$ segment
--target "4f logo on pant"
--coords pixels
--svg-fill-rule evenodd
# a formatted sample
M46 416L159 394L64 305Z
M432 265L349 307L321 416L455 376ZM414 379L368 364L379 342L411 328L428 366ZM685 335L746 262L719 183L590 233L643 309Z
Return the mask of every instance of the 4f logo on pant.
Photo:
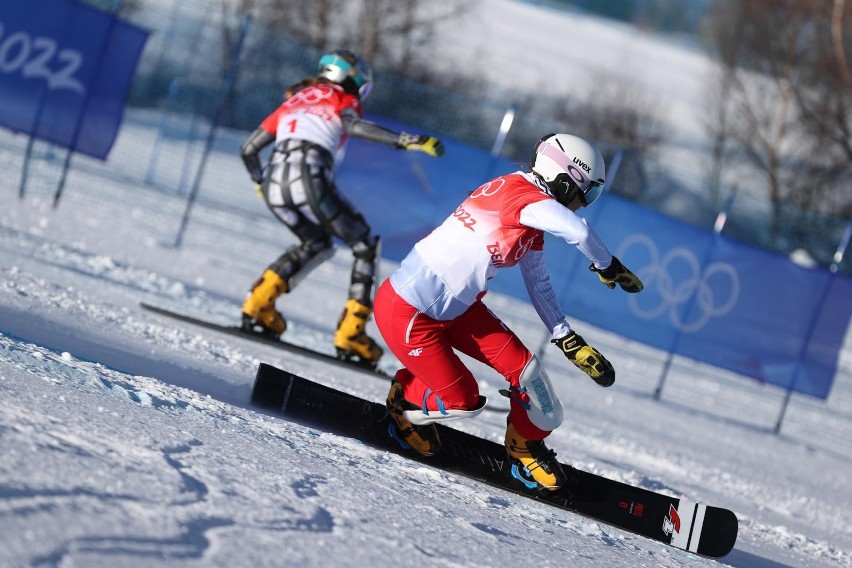
M421 355L423 348L415 348L408 352L408 356L418 357Z

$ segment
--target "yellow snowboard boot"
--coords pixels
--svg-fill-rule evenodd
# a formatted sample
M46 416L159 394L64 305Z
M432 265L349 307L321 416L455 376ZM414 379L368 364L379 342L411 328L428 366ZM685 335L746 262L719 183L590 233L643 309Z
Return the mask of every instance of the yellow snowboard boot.
M349 299L340 318L334 339L334 343L338 358L345 359L352 359L356 357L363 363L374 366L383 354L383 350L365 332L365 326L372 313L372 309L354 299Z
M275 271L267 269L259 279L253 285L242 306L242 328L247 331L252 331L275 337L279 336L286 330L286 322L279 312L275 308L275 300L289 289L286 283Z
M567 479L558 460L554 451L546 447L543 440L538 441L528 440L519 435L513 425L509 423L506 430L505 443L507 453L511 462L511 475L523 483L529 489L539 489L556 490L566 483Z
M415 405L407 401L403 396L402 386L394 379L391 384L386 400L390 420L388 427L388 433L394 439L405 449L411 449L425 457L429 457L441 451L442 446L438 432L434 424L415 426L402 413L407 410L421 410Z

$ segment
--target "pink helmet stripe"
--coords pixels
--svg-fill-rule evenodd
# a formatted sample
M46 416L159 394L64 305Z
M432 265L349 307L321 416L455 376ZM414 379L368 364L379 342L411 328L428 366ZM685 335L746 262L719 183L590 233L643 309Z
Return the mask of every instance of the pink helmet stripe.
M552 160L561 168L570 174L578 183L581 189L585 191L588 187L591 180L578 168L570 164L570 157L550 143L544 142L538 149L537 154L542 155ZM581 179L576 179L578 174Z

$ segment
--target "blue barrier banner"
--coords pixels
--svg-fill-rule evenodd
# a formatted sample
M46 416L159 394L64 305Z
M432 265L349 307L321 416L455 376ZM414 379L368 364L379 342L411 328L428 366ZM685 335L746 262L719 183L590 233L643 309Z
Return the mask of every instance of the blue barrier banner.
M545 249L551 279L568 317L582 335L583 321L671 353L706 362L755 379L818 398L827 398L837 369L839 354L852 314L852 278L820 269L802 268L784 256L738 243L607 193L590 208L578 211L598 232L612 252L642 279L646 287L639 295L606 288L588 268L589 260L572 246L548 234ZM354 141L338 180L343 191L351 195L383 240L383 256L399 262L416 242L444 220L475 187L491 177L517 170L520 166L446 140L447 153L439 160L415 153L402 153ZM524 299L528 297L518 270L502 270L490 284L490 289Z
M12 129L93 157L105 159L113 144L122 120L125 101L136 66L147 38L147 32L101 11L72 0L31 0L26 2L3 2L0 7L0 123Z
M566 276L560 295L567 313L663 350L709 363L763 381L818 398L827 398L836 372L840 350L852 313L852 279L823 270L803 268L780 255L734 242L710 232L664 216L609 194L596 211L588 211L588 219L616 255L643 280L646 289L636 295L606 289L585 266ZM576 254L555 241L549 266L556 264L552 256Z

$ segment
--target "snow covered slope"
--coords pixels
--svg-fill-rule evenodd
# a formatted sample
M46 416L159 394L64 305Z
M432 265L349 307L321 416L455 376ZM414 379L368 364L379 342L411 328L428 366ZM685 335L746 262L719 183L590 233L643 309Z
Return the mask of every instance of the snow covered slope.
M235 321L241 300L256 275L292 240L245 187L239 195L222 172L222 187L206 187L180 249L172 245L185 198L126 181L121 174L139 166L131 161L94 166L83 161L74 169L59 207L51 208L52 193L36 184L19 200L14 176L6 176L0 196L0 509L0 566L398 566L547 566L668 567L716 565L606 526L366 448L358 443L283 421L252 409L248 402L256 366L262 361L377 401L385 396L387 383L246 341L179 324L138 309L141 300ZM619 379L611 389L599 389L546 345L544 360L566 407L566 422L549 441L562 460L615 479L735 510L741 521L739 545L722 563L740 567L852 567L850 462L848 409L789 410L782 436L771 433L779 393L703 365L676 361L661 403L651 397L664 357L581 321L576 326L615 363ZM345 299L350 257L342 250L280 303L291 324L289 338L330 351L331 331ZM529 304L492 293L487 301L532 348L542 344L542 328ZM500 441L505 425L502 413L487 413L457 427ZM493 371L475 366L485 395L494 396L501 383ZM20 149L7 146L0 154L7 173L20 157ZM215 162L216 171L239 172L238 156ZM33 175L55 176L55 165L42 160ZM838 433L823 427L830 419L846 425ZM213 200L210 192L240 197ZM393 359L381 364L392 372ZM812 422L822 412L826 422Z

